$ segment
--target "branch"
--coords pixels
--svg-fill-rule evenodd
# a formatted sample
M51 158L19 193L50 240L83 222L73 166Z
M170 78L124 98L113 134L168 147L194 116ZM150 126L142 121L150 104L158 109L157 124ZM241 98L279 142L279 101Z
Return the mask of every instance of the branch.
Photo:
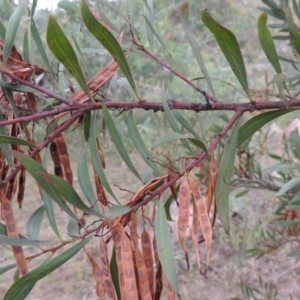
M27 80L25 80L2 68L0 68L0 73L1 73L9 77L14 81L12 82L18 82L23 84L43 93L68 105L74 104L72 100L68 100L63 97L52 92L42 87L37 84L31 82Z
M143 46L136 42L136 40L132 40L133 44L137 45L137 49L143 52L147 55L158 64L168 70L176 76L185 82L189 85L195 90L199 92L204 96L206 100L208 105L211 104L207 101L209 100L213 102L213 103L217 103L218 101L215 97L207 93L199 87L193 82L184 76L174 69L168 64L160 60L154 55L146 49Z
M76 104L76 102L71 105L65 105L53 108L49 110L21 117L0 122L0 126L3 126L17 123L37 120L51 116L54 116L64 112L75 111L79 109L84 112L102 109L102 103L105 103L108 109L120 109L124 111L127 111L135 109L152 110L155 112L163 111L163 105L159 102L151 102L147 100L140 102L127 102L119 101L109 98L97 103ZM218 110L236 111L240 110L244 112L251 112L264 110L281 109L286 109L286 101L280 101L258 102L254 101L250 103L246 102L242 103L226 103L220 102L209 105L200 103L179 101L171 98L168 103L171 110L188 110L196 112L205 111L220 111ZM288 102L289 108L300 108L300 99L293 99Z

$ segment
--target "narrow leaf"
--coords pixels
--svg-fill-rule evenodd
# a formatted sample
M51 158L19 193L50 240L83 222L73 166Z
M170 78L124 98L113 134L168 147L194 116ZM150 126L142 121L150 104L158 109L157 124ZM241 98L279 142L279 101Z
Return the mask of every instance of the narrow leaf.
M173 131L177 133L182 134L182 133L174 118L167 102L165 92L162 99L163 108L164 110L164 114L168 121ZM191 153L192 151L189 144L188 143L184 138L182 141L182 143ZM164 91L164 86L163 88L163 93Z
M277 88L279 92L280 98L286 102L286 106L288 107L288 100L286 94L284 92L284 88L286 87L285 80L286 82L286 78L284 74L280 73L274 76L274 80L276 84Z
M271 16L272 16L280 20L285 20L285 16L283 11L281 10L283 9L270 9L263 7L257 7L259 10L264 12Z
M23 145L28 146L34 148L38 147L37 146L25 140L18 138L4 135L0 135L0 144L10 144Z
M33 18L37 4L38 0L33 0L32 3L31 14L31 18Z
M14 84L3 81L0 81L0 86L10 90L13 91L25 92L38 94L41 95L40 93L39 93L34 89L24 85Z
M112 256L111 259L110 264L110 268L111 274L118 300L121 300L121 295L119 279L119 275L117 263L116 250L115 246L113 246Z
M0 20L0 39L3 39L4 41L6 33L6 29L2 22Z
M173 115L179 123L191 133L195 138L196 139L190 138L188 138L191 142L195 144L199 147L204 151L207 152L206 146L205 145L202 141L202 139L194 129L179 112L178 110L171 111Z
M294 178L289 181L283 185L280 189L276 194L276 196L280 196L294 188L300 184L300 177L296 177L298 178Z
M44 205L42 205L33 213L28 222L26 226L27 236L28 234L29 239L33 240L37 240L39 235L42 221L45 210L45 209Z
M16 267L18 265L16 264L12 264L8 265L4 267L0 268L0 275L1 275L6 272Z
M192 134L196 139L201 140L202 140L200 136L198 134L194 129L182 115L178 110L173 110L172 113L173 115L180 124Z
M59 238L62 240L61 236L58 229L56 222L54 210L53 203L50 197L45 191L46 190L42 189L41 194L44 203L44 207L50 224L53 230L58 237ZM45 153L43 159L43 166L45 169L46 172L47 170L49 149L49 148L48 146L45 150Z
M73 238L78 236L79 234L79 229L78 222L72 218L71 218L68 223L67 228L68 235Z
M96 114L94 111L92 118L90 130L90 137L89 142L91 151L92 159L92 163L95 170L100 179L101 182L107 191L117 200L112 190L111 189L106 177L104 170L99 157L98 150L96 142L95 125L96 127Z
M91 181L88 169L87 149L85 149L82 155L79 160L78 165L77 173L79 184L84 195L88 201L91 205L94 205L97 199L96 198Z
M168 47L166 45L154 29L150 22L149 21L146 16L143 15L143 16L145 19L147 25L149 29L153 34L161 46L163 50L167 53L170 58L172 59L170 52L168 51Z
M186 139L186 136L180 133L174 132L170 132L159 138L153 143L151 148L152 150L156 148L161 145L161 144L166 143L179 139Z
M240 122L239 120L234 127L226 144L224 148L222 156L219 165L219 170L216 181L216 189L215 196L217 207L221 221L221 222L226 233L229 234L230 230L229 213L229 196L231 177L232 172L233 168L237 143L238 133Z
M60 62L64 64L74 77L82 89L93 103L94 100L87 85L75 53L70 43L66 37L62 30L53 16L50 16L48 21L47 32L47 42L50 49L55 56Z
M29 41L27 28L24 33L23 46L23 55L24 61L28 62L29 64L31 60L30 59Z
M78 8L77 3L71 2L67 0L62 0L60 1L59 1L57 5L61 8L65 10L69 13L77 13L78 15L79 11Z
M202 141L195 138L190 138L180 133L174 132L170 132L159 138L152 144L152 150L156 148L162 144L170 142L175 140L180 139L188 140L200 148L204 151L207 152L207 150L205 146Z
M106 124L117 150L125 163L135 176L142 181L141 177L140 176L136 170L125 148L120 135L119 134L112 118L105 104L103 104L102 107L103 114L106 122Z
M293 7L296 15L298 19L299 22L300 20L300 13L299 6L296 1L297 0L293 0Z
M262 173L270 173L275 171L278 172L294 170L299 169L299 167L295 165L291 164L287 164L283 163L284 164L278 164L268 167L262 171L264 172Z
M248 85L246 71L242 55L240 49L239 45L235 36L232 32L218 23L211 17L206 9L201 12L201 17L203 22L206 26L213 34L215 38L218 43L221 50L225 56L232 69L234 73L247 95L251 99L250 93Z
M187 138L189 141L201 149L205 152L208 153L205 145L202 141L203 140L200 140L196 138Z
M297 107L296 109L280 110L271 111L264 113L261 114L254 117L245 123L240 127L238 136L237 147L239 147L256 132L266 124L271 121L285 114L298 110Z
M31 19L31 30L32 36L38 49L45 64L49 72L53 75L54 75L48 58L45 50L39 33L35 23L33 19Z
M47 244L56 243L59 241L41 241L37 240L25 239L11 238L6 236L0 235L0 243L9 245L20 246L39 246Z
M178 281L177 274L172 246L172 241L171 243L169 228L167 222L164 205L162 201L160 200L158 205L158 209L155 226L155 231L157 246L158 255L162 266L163 271L178 297L180 297L179 292Z
M59 63L58 70L58 75L57 73L58 81L58 88L61 96L66 98L66 92L65 75L65 68L63 64L61 63Z
M272 37L270 31L266 25L267 23L267 17L268 17L266 13L262 13L264 14L261 14L258 20L258 28L259 40L262 48L266 56L274 68L277 73L282 73L282 72L274 42Z
M41 172L46 173L46 171L41 165L31 158L19 152L12 150L10 152L24 167L34 178L41 186L49 196L73 218L77 219L79 221L77 217L67 205L63 200L59 193L42 177L36 173Z
M278 10L279 8L279 6L272 0L262 0L262 2L271 8L275 10Z
M128 206L106 206L103 213L105 219L114 219L125 214L126 214L132 210L132 208Z
M160 172L158 168L155 163L151 160L153 157L152 153L148 150L142 140L142 138L139 133L134 122L134 119L132 110L130 110L128 114L127 122L128 128L128 133L131 140L135 148L142 158L155 173L157 176L161 176Z
M65 180L57 176L50 174L46 172L37 172L37 174L43 178L67 201L74 206L83 211L89 214L96 215L100 217L102 217L102 216L98 214L93 210L88 207L81 199L75 190L72 185L71 185Z
M22 16L27 8L27 1L23 0L25 1L20 1L17 7L14 11L9 20L6 28L5 41L3 52L3 64L6 65L7 61L8 58L13 46L14 45L17 32Z
M85 1L81 1L81 12L83 20L85 24L88 29L96 38L109 52L113 56L124 75L127 79L136 95L140 99L135 83L132 76L125 56L121 47L116 39L108 29L100 23L98 22L89 9Z
M21 300L25 299L28 294L24 290L37 281L51 273L65 263L80 251L82 247L88 243L92 238L94 236L90 236L82 242L79 242L71 248L56 257L45 262L41 265L24 276L22 277L12 285L4 296L4 300L17 300L15 299Z
M290 33L290 37L295 48L299 55L300 55L300 35L298 31L298 29L295 23L294 22L292 14L290 9L285 1L282 1L283 9L288 27L289 33Z
M7 236L8 236L7 229L6 230L6 225L5 225L1 223L0 224L0 235ZM19 234L19 239L26 239L26 237L22 236L24 235Z
M200 50L194 37L192 33L189 28L190 27L189 20L189 4L190 3L186 2L181 6L181 13L180 15L184 30L186 34L186 36L191 46L194 55L201 70L202 71L206 81L213 95L215 96L215 92L211 81L204 63Z
M287 256L290 257L300 256L300 249L299 249L295 251L294 251Z
M6 144L0 143L0 148L3 153L5 157L5 158L10 165L13 166L13 159L10 153L9 152L10 148L8 144ZM0 134L4 136L5 135L7 134L5 126L0 126ZM3 117L1 109L0 112L0 121L3 121Z
M84 133L85 141L88 142L89 138L91 122L91 112L89 111L85 113L84 122Z
M153 30L151 30L151 28L153 29L153 7L150 8L149 4L147 0L143 0L145 7L144 11L145 13L144 17L146 22L146 26L147 36L151 51L153 51Z

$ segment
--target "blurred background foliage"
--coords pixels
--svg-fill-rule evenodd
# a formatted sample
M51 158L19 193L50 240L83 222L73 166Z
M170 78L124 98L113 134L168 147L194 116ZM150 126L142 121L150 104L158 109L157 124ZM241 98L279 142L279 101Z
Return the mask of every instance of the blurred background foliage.
M218 222L214 231L215 245L212 251L212 266L215 266L211 276L215 282L212 287L220 285L223 277L221 273L228 274L236 270L238 275L233 278L233 283L226 286L226 299L287 299L300 294L299 286L294 276L299 274L299 268L293 267L295 260L285 257L292 252L299 256L300 201L299 185L289 185L283 193L281 189L296 178L300 178L300 141L298 131L293 131L299 124L288 133L285 129L293 120L297 120L298 112L293 112L263 129L238 150L232 187L231 202L232 235L227 238ZM257 33L257 20L260 12L256 7L263 7L274 13L269 18L268 24L275 38L278 54L286 59L282 64L283 72L287 74L290 91L297 95L299 79L298 57L295 57L288 40L282 38L287 30L279 12L273 9L270 3L280 5L280 1L215 0L203 1L191 0L190 5L190 16L191 28L204 59L207 70L212 78L217 97L226 102L241 102L247 100L240 91L238 82L212 35L202 23L200 17L201 10L207 8L218 22L233 31L237 38L241 47L254 100L259 101L267 101L278 96L273 80L274 72L265 57L259 45ZM148 1L153 7L153 15L146 9L144 1L97 1L87 1L90 8L103 15L119 30L124 30L129 37L133 31L137 35L144 46L190 79L200 77L201 73L186 37L180 19L180 1ZM84 26L79 11L79 1L62 0L52 11L48 9L37 9L34 19L45 46L45 35L48 17L51 13L56 19L75 48L78 44L81 53L77 53L84 68L86 79L90 78L112 59L105 49L94 39ZM188 87L180 80L133 49L129 57L129 65L143 98L153 101L161 101L163 83L167 90L167 98L193 102L205 102L199 93ZM232 113L222 111L197 113L185 111L182 112L206 143L213 134L218 134ZM135 120L148 149L155 140L170 130L162 113L140 111L135 113ZM118 98L123 101L129 101L132 97L120 73L102 91L102 96ZM118 165L120 161L99 116L99 126L102 132L101 138L104 151ZM117 127L130 154L134 155L134 148L130 143L124 116L117 110L114 115L118 118ZM148 38L143 14L153 18L153 27L166 45L168 54L154 37L153 44ZM0 20L5 24L16 7L14 1L0 0ZM80 147L83 137L76 132L69 132L66 138L74 152L81 153ZM183 291L184 299L193 299L188 292L188 285L193 286L193 272L187 274L182 270L180 279L187 286ZM25 15L18 32L17 49L22 53L24 32L30 29ZM165 155L176 152L177 157L185 153L179 142L159 149ZM32 51L29 58L31 63L44 67L44 63L32 40ZM56 82L48 75L42 80L45 87L59 90ZM58 72L59 64L48 50L48 56L54 71ZM131 6L133 10L132 29L126 20ZM36 136L45 129L42 122L34 127ZM205 90L209 90L204 80L198 79L194 81ZM220 299L224 293L216 291L214 297L208 296L202 299ZM203 184L207 184L205 174L198 174ZM278 266L276 277L269 261ZM177 257L184 257L178 244ZM124 40L122 46L126 49L130 45ZM72 95L68 89L69 83L65 82L67 94ZM291 272L278 271L279 267L285 268ZM291 290L283 284L290 281ZM76 82L71 82L77 90ZM250 263L245 262L245 258L249 258ZM209 289L206 295L212 295ZM240 291L235 290L240 285ZM229 266L223 267L230 261ZM227 250L233 246L234 250Z

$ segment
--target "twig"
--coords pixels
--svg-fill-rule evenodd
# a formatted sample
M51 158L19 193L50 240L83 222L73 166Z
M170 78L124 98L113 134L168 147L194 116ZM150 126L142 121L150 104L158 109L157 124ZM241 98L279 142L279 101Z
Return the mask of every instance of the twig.
M143 52L147 55L158 64L160 65L171 72L176 76L185 82L189 85L194 89L199 92L204 96L206 100L210 100L211 101L215 104L215 103L219 102L215 97L207 93L199 87L193 82L184 76L174 69L168 64L160 60L154 55L146 49L141 45L136 42L136 40L132 40L132 41L137 47L137 49ZM207 102L208 106L213 106L212 104L208 103Z
M6 71L5 69L1 68L0 69L0 73L4 74L12 79L16 82L22 83L22 84L30 87L45 94L62 102L68 105L72 105L74 103L72 100L68 100L63 97L52 92L40 86L29 81L23 79L17 76L12 73Z
M215 138L208 148L208 153L204 152L202 152L187 166L185 172L189 172L194 168L203 160L209 155L209 153L216 149L216 148L218 144L227 133L230 129L241 116L242 116L243 112L242 110L238 110L229 121L218 136ZM182 174L176 176L171 180L159 188L148 197L143 199L141 202L134 206L134 209L138 209L140 207L145 205L150 201L161 194L174 183L184 175Z

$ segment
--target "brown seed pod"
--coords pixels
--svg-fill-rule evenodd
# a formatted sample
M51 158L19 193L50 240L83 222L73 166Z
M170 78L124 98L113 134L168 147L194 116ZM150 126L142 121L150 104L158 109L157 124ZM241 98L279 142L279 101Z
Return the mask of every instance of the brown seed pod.
M22 168L20 172L18 184L17 202L18 202L20 210L22 207L22 205L24 197L25 186L26 176L26 172L24 168Z
M193 216L192 233L192 237L194 245L196 255L197 263L199 270L201 269L200 261L200 257L198 249L198 241L199 225L199 221L197 209L195 202L194 200L193 202Z
M147 271L149 284L149 288L151 292L151 296L153 297L154 291L154 277L153 258L152 249L150 237L148 233L144 227L141 237L142 252L144 261Z
M138 243L137 226L137 222L136 213L132 212L131 211L131 216L130 221L131 219L130 235L132 242L134 252L137 248L138 250Z
M99 138L96 138L96 142L99 156L101 163L104 169L105 169L106 166L105 161L104 155L102 149L100 145L100 143L98 139Z
M112 220L108 222L111 229L111 235L115 246L116 252L116 257L118 269L119 277L120 290L122 295L122 300L127 300L125 285L124 276L123 265L121 253L121 233L124 229L118 224L119 225L114 226L115 220Z
M207 270L209 265L209 261L210 247L212 239L212 230L211 223L210 223L207 211L203 197L202 198L200 187L194 177L190 176L189 178L193 196L194 200L197 210L198 214L198 218L200 222L200 227L205 240L206 245L206 249L207 259L205 271L202 273L201 269L200 270L201 273L205 276L206 276Z
M7 182L6 186L6 190L5 195L8 200L11 201L15 194L17 189L17 179L15 175L14 177L13 177Z
M8 237L15 238L19 238L19 234L13 212L12 208L11 203L4 195L2 198L1 204L2 212L2 217L5 223ZM14 254L19 271L21 275L24 275L28 273L28 268L26 259L23 250L24 249L20 246L12 246L12 250Z
M57 148L56 143L52 141L52 143L50 145L50 153L54 166L54 174L59 177L63 178L64 177L63 170L61 164L60 157Z
M118 72L119 68L117 62L113 60L110 62L102 68L100 72L99 72L92 78L87 82L87 84L92 96L95 97L100 89L104 86L109 79L114 76L114 74ZM68 99L70 100L74 100L77 104L79 103L83 103L87 101L89 101L89 97L85 94L87 93L81 89L77 91ZM128 57L128 53L124 55Z
M102 282L96 282L96 288L95 286L96 292L97 297L98 295L99 300L105 300L105 292L104 287Z
M122 265L124 277L124 282L126 298L131 300L137 300L139 299L138 294L138 289L137 291L135 272L134 268L134 264L132 252L130 239L128 237L125 231L123 229L121 236L121 255Z
M109 300L115 300L115 294L114 287L111 275L111 272L108 260L107 253L107 249L106 244L103 237L100 240L100 258L102 265L102 274L103 272L102 281L103 285Z
M207 212L209 215L211 207L211 206L213 202L213 199L215 191L215 185L218 169L217 163L214 156L214 153L212 153L212 157L210 163L210 181L209 186L207 192Z
M95 169L93 169L94 171L94 175L95 183L97 198L99 201L103 206L107 206L108 204L108 202L105 191L98 175L95 171Z
M77 128L83 123L85 116L86 115L81 115L76 121L74 125L73 131Z
M180 185L179 194L179 203L178 224L178 228L179 240L183 249L185 253L185 257L187 264L187 269L188 271L190 267L189 262L189 258L187 250L184 241L187 228L188 228L190 211L190 187L188 182L187 175L185 174Z
M0 150L0 178L2 181L5 177L6 173L5 171L6 167L5 158L3 153L1 149Z
M138 286L140 297L141 300L153 300L149 286L148 274L144 261L143 256L139 249L137 248L134 252L135 263L137 271L138 277Z
M96 293L99 298L104 300L105 294L105 290L103 284L103 275L102 271L92 254L84 248L84 250L88 257L92 265L92 275L96 283L95 287Z
M60 161L63 167L64 171L65 178L72 186L73 182L73 173L71 167L69 156L66 144L64 138L62 134L59 134L58 136L54 138L54 141L56 145L60 159Z
M93 277L96 282L102 282L102 272L100 268L100 267L91 253L85 249L84 249L86 254L88 257L92 265L92 275Z
M80 218L78 223L79 233L81 229L85 227L86 227L86 222L88 218L91 215L85 212L83 212L81 218Z
M32 112L36 112L37 110L37 101L35 95L32 93L25 93L25 96L28 109Z
M176 182L174 182L170 187L172 194L173 197L177 204L178 206L177 197L176 186ZM170 169L168 169L168 175L167 180L168 182L172 180L175 176L175 173Z

